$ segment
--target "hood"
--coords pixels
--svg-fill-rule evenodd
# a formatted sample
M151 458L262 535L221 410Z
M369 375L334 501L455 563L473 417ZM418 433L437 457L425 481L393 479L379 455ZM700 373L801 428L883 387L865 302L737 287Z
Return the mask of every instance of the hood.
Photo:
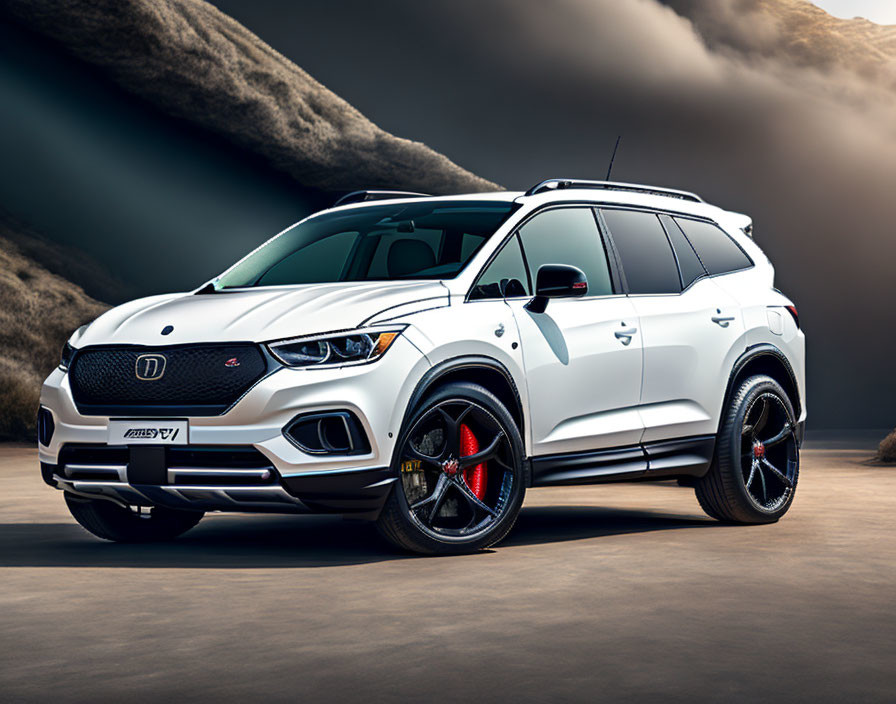
M224 291L208 294L185 293L145 298L125 304L108 311L91 324L74 343L78 347L100 344L122 344L167 345L201 342L250 341L260 342L313 334L352 329L374 322L388 320L420 310L449 304L449 291L437 281L415 282L376 281L372 282L348 282ZM163 337L162 330L172 325L173 331Z

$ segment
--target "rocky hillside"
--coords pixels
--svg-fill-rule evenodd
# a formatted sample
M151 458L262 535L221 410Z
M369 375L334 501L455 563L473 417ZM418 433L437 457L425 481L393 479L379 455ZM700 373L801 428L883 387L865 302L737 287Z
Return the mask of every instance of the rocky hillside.
M58 363L62 346L73 330L101 314L108 306L88 296L83 289L51 271L23 252L28 251L46 254L50 251L47 244L27 234L11 228L8 219L0 222L0 346L0 439L23 439L33 436L41 382Z
M69 0L63 4L49 0L2 0L1 6L15 20L65 46L74 55L98 67L125 89L168 113L221 135L293 176L301 185L327 191L351 190L363 186L406 188L436 193L492 190L495 185L466 171L424 145L388 134L237 22L202 0Z

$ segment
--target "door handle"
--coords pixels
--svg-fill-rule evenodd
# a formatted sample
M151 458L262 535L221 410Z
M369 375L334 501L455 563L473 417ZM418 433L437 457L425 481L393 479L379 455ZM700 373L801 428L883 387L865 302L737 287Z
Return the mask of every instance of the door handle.
M616 331L614 336L621 341L623 345L627 346L631 343L633 335L637 333L637 328L628 328L628 329Z
M727 328L731 322L736 318L732 316L713 315L711 319L715 323L719 325L724 328Z

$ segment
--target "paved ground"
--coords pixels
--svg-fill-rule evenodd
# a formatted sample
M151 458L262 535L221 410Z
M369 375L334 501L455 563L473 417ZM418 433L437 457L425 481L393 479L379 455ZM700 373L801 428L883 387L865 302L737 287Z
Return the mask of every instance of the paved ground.
M0 701L124 701L223 699L281 701L569 701L604 699L623 701L894 701L896 692L896 469L862 465L870 450L844 450L842 444L806 451L796 504L777 526L725 527L702 516L691 491L667 485L624 485L532 491L511 539L495 551L474 556L434 559L407 558L393 553L367 527L335 518L214 516L178 542L164 546L119 546L96 541L74 524L65 511L61 495L40 483L32 449L0 445Z

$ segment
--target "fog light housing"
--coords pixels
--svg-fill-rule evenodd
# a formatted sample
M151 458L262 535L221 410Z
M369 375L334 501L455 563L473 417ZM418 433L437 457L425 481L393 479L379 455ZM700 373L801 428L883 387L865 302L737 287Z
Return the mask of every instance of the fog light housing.
M330 411L298 415L285 427L283 432L286 438L305 453L319 455L361 455L370 453L370 444L358 418L351 411Z
M55 430L55 425L52 414L46 407L41 406L38 411L37 420L37 434L39 443L44 446L49 446Z

